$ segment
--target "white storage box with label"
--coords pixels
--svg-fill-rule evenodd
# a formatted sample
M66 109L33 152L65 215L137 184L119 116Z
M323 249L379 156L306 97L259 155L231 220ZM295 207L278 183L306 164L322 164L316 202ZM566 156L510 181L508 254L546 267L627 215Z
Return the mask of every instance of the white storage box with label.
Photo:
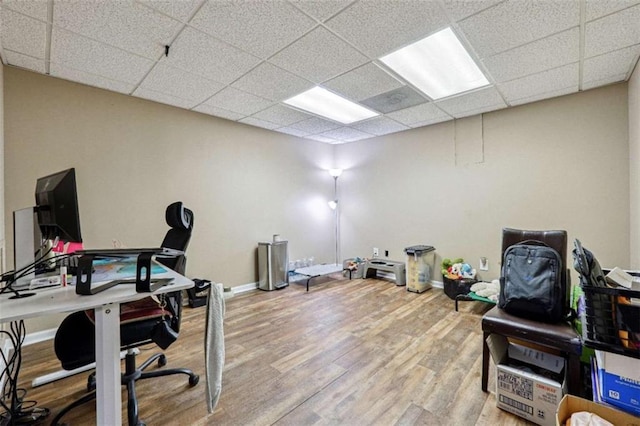
M531 369L542 369L548 371L550 376L560 377L564 367L564 358L519 345L510 344L504 336L493 334L487 338L487 343L496 366L496 401L498 407L540 425L547 426L555 426L555 414L564 392L564 387L561 382L534 372ZM524 363L529 364L531 368L527 367ZM513 363L519 365L507 365Z
M640 416L640 359L638 359L609 352L597 350L596 357L598 368L598 376L602 400L636 416Z

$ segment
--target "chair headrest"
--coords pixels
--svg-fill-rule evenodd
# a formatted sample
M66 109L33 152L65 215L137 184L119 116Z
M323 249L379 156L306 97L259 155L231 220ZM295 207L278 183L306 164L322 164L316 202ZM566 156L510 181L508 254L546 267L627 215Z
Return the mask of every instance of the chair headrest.
M182 202L174 202L167 207L166 212L166 221L168 225L172 228L176 228L181 229L188 230L192 229L193 225L193 212L190 210L184 207Z

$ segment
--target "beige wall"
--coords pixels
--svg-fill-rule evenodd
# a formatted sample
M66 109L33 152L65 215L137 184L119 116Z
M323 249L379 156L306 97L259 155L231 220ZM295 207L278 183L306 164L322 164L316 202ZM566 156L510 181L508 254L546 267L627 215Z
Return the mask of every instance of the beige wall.
M568 96L345 145L329 146L11 68L5 68L5 219L9 221L12 210L32 204L35 178L73 165L77 169L82 225L88 247L108 247L115 238L132 246L157 245L166 229L162 214L165 205L179 198L196 212L196 231L189 252L188 276L214 279L232 286L255 282L255 246L276 232L289 239L291 259L313 256L326 263L333 260L333 218L325 202L332 197L333 181L324 169L337 165L346 169L338 181L341 203L342 257L369 256L373 246L390 251L390 259L404 259L403 247L416 244L436 245L439 262L442 257L464 257L476 267L480 256L488 257L491 268L482 278L495 278L499 272L500 228L507 226L536 229L567 229L571 241L577 237L597 255L603 265L629 266L630 187L627 84L620 84Z
M627 128L627 84L620 84L590 91L485 114L481 117L459 120L340 146L337 151L337 163L346 169L340 181L343 202L341 220L343 256L371 256L372 247L389 250L391 259L404 259L403 247L418 244L434 245L438 251L438 266L442 257L463 257L477 268L480 255L489 258L490 270L482 274L482 278L496 278L499 274L501 228L508 226L527 229L567 229L572 247L574 238L579 238L587 248L592 249L603 265L629 266L629 170Z
M5 219L9 222L13 210L33 204L35 182L38 177L70 167L76 167L82 230L86 246L92 248L110 247L114 238L131 247L159 245L167 229L164 219L164 207L175 200L181 200L195 212L195 230L188 252L187 276L207 278L233 286L256 282L256 248L259 241L270 241L275 232L290 240L290 253L293 258L313 256L321 262L333 260L332 217L325 201L332 196L333 181L325 170L333 165L333 147L184 110L7 67L5 71L6 133L5 159L6 169L6 202Z
M636 269L640 269L640 67L637 66L628 84L629 112L629 154L630 176L630 267Z
M4 212L4 83L3 85L4 77L4 67L0 62L0 212ZM4 272L6 267L6 254L5 239L4 218L4 214L0 218L0 271Z

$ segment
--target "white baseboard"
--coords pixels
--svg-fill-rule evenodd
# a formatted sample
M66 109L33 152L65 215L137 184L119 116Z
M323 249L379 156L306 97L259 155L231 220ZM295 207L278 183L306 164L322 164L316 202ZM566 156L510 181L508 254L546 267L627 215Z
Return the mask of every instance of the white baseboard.
M54 339L55 335L57 331L57 327L50 329L36 332L27 334L24 341L22 346L27 346L45 341Z
M250 283L242 285L231 287L232 290L234 294L238 294L247 292L255 290L258 288L258 284L259 283L255 282L254 283Z

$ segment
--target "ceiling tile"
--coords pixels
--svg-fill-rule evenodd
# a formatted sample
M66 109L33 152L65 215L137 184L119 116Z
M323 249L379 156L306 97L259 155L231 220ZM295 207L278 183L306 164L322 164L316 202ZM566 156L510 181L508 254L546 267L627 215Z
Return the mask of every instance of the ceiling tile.
M135 86L134 84L114 80L70 68L58 63L52 62L50 65L50 75L56 77L96 87L108 90L125 94L129 94L134 90Z
M185 109L190 109L196 104L192 101L185 100L171 95L169 95L140 87L135 90L133 96L169 105Z
M477 115L498 110L507 107L506 104L503 103L504 106L500 106L490 105L474 109L462 111L462 112L455 114L455 118L458 119Z
M260 57L265 59L296 40L314 27L317 23L290 4L283 1L233 1L218 0L206 2L193 18L190 24L196 28Z
M380 57L410 43L421 39L434 32L447 26L449 22L447 17L437 1L412 1L378 0L376 1L362 1L356 3L326 22L327 27L351 42L359 49L373 59Z
M439 123L448 121L453 120L453 118L449 116L445 116L447 117L441 117L428 120L414 123L413 123L408 127L414 128L418 128L436 124Z
M7 8L20 13L46 22L48 19L48 0L32 0L28 1L22 0L2 0L2 7Z
M241 51L206 34L191 28L186 29L179 35L171 46L168 56L161 59L171 65L200 75L208 79L228 84L235 80L257 65L261 61L257 57Z
M527 97L518 99L514 101L510 102L512 106L515 106L534 102L538 101L552 98L569 94L574 93L578 91L578 85L568 87L543 93L537 93L534 95Z
M579 29L577 27L525 45L496 55L483 60L483 62L496 82L504 82L578 61L579 57L579 44L580 34Z
M269 63L263 63L232 84L233 87L237 88L264 98L273 100L278 102L298 94L313 87L313 84Z
M345 8L354 1L352 0L290 0L290 2L318 21L324 21Z
M453 118L437 107L432 103L428 103L390 113L387 116L399 122L408 126L411 126L417 123L436 121L445 121Z
M369 133L363 132L359 130L348 127L342 127L336 129L321 133L320 135L326 137L334 139L339 141L346 142L350 142L368 138L372 137L373 135Z
M304 138L309 139L325 143L331 143L331 144L339 142L335 139L328 137L320 135L309 135Z
M44 74L46 72L45 59L38 59L9 50L4 50L4 56L6 60L9 65L15 66L27 69Z
M350 125L352 128L376 135L383 135L397 132L409 129L410 128L389 118L383 116L381 117L377 117L361 122Z
M292 124L288 127L301 130L306 132L310 134L315 134L320 133L331 130L341 127L341 124L336 123L328 120L322 119L318 117L313 117L308 119Z
M269 62L294 73L308 80L319 83L366 63L369 59L363 55L323 27L318 27L281 51L269 59Z
M640 0L586 0L586 5L585 9L586 13L586 21L590 21L621 10L635 5L640 4Z
M253 115L254 118L271 122L281 126L288 126L294 123L310 118L310 115L294 109L278 104L276 104Z
M443 0L443 4L446 11L451 18L456 21L461 20L471 15L493 6L504 0Z
M129 0L118 1L99 1L95 2L71 1L63 1L54 3L53 22L55 26L80 34L110 45L151 59L156 60L164 53L164 45L169 45L183 24L156 11Z
M177 1L173 0L138 0L140 3L159 11L169 16L182 22L187 22L195 10L202 2L202 0L181 0Z
M489 87L484 89L480 89L470 93L460 95L435 102L437 106L452 116L457 118L464 116L466 112L485 110L488 108L499 109L507 106L495 87Z
M96 75L100 75L113 80L137 84L146 75L153 65L152 61L124 51L54 27L52 32L51 53L51 61L62 63L69 67Z
M597 80L593 80L586 82L582 83L582 90L587 90L607 85L624 81L628 76L625 74L621 74L619 75L613 75L603 79Z
M281 127L280 125L270 122L262 120L252 117L246 117L242 119L238 122L271 130L277 129L277 128Z
M368 63L360 67L350 71L340 76L323 83L323 86L349 99L356 101L360 101L391 90L402 87L402 83L373 63Z
M227 87L216 94L206 101L206 104L212 106L247 115L250 115L268 107L273 103L267 100L231 87Z
M191 110L194 111L234 121L244 118L246 115L227 110L209 105L205 103L197 106Z
M46 38L46 23L34 19L7 9L0 9L0 31L3 48L15 51L32 57L41 58L45 58Z
M308 132L302 131L302 130L290 127L281 127L275 130L282 133L284 133L289 134L295 136L302 137L307 136L310 134Z
M223 89L225 85L208 80L196 75L159 63L158 63L144 79L140 85L141 87L192 101L198 104L204 101L217 92Z
M480 13L472 16L460 22L459 25L477 54L482 58L490 56L578 25L579 21L579 2L575 0L520 0L503 2Z
M540 94L557 92L570 87L578 87L579 67L578 62L558 68L497 85L500 90L509 104L515 105L516 101L527 98L535 97Z
M640 43L640 9L640 5L638 5L594 21L587 23L585 29L585 44L584 53L586 58L594 56L610 51L626 47Z
M417 105L429 102L426 98L415 90L408 86L404 86L375 96L361 101L362 104L374 110L385 114L395 111L408 108Z
M583 66L583 89L585 83L589 83L601 80L606 80L610 83L617 80L610 80L621 75L623 81L629 75L636 63L640 54L640 45L636 45L631 47L595 57L585 60Z

